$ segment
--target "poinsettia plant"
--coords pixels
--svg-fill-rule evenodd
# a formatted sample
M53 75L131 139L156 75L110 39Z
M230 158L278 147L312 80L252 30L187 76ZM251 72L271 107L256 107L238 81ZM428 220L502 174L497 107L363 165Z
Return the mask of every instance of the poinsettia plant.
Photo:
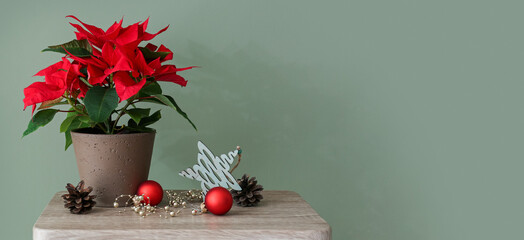
M175 110L196 129L192 122L171 96L163 94L159 82L170 82L186 87L187 81L177 73L194 67L178 68L174 65L165 63L173 58L173 52L162 44L158 47L150 43L140 47L142 42L151 40L159 34L167 30L168 26L153 34L146 32L149 19L125 27L121 26L123 19L113 24L106 30L84 23L74 16L66 16L77 20L80 24L70 23L76 30L76 39L66 43L49 47L43 50L65 54L60 61L38 72L35 76L44 76L44 82L35 82L24 89L24 111L28 106L32 106L32 118L22 136L28 135L51 121L59 111L67 115L60 127L60 131L66 134L66 150L72 142L70 132L75 129L86 128L92 133L109 134L118 134L155 131L148 126L162 118L159 110L152 113L150 108L138 108L137 103L147 102L165 105ZM126 124L119 122L124 114L130 117ZM64 110L63 105L67 106Z

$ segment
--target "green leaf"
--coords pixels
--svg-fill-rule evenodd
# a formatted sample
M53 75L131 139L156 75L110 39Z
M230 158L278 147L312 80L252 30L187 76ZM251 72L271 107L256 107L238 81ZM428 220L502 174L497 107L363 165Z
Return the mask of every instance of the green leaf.
M73 107L72 107L68 110L67 117L78 115L78 111L77 113Z
M56 52L66 54L68 53L64 50L64 48L71 54L78 57L86 57L90 56L93 50L87 39L82 39L84 40L73 40L69 42L62 44L53 46L49 46L48 48L42 50L42 52L50 51L52 52Z
M68 131L76 130L77 129L90 127L88 126L90 125L80 120L81 117L79 117L74 119L68 129Z
M149 116L150 112L151 109L135 108L131 109L126 110L126 113L137 123L135 124L139 124L142 118Z
M156 52L152 51L149 49L145 47L139 47L139 49L142 53L143 54L146 61L150 61L156 59L160 57L162 59L166 57L166 56L170 54L170 52Z
M128 122L127 126L125 127L137 128L138 126L138 125L133 119L129 119Z
M71 144L72 144L71 131L76 129L89 127L90 125L87 123L81 121L80 118L84 116L81 116L79 117L75 115L76 116L70 116L74 118L73 119L65 132L65 140L66 138L65 145L65 149L66 151ZM62 130L62 125L61 128Z
M145 97L162 93L162 90L158 82L154 81L150 83L146 83L146 86L145 86L141 89L139 93L139 97Z
M174 109L192 125L195 130L197 130L197 129L195 125L188 117L186 113L182 110L171 96L159 94L158 95L154 95L156 99L157 99L165 105L166 105Z
M66 131L68 132L65 132L65 150L64 148L65 152L72 143L72 140L70 131Z
M69 116L64 120L60 126L60 132L66 132L69 128L74 119L77 118L77 115L73 115Z
M78 118L81 122L85 123L89 123L88 124L92 122L90 118L88 117L90 116L79 116Z
M118 105L118 96L114 88L104 88L99 86L95 86L88 90L85 96L84 101L85 106L89 116L92 121L97 122L103 122L107 120L111 114L113 110L115 110Z
M35 131L39 128L44 126L50 122L54 117L55 115L59 110L55 109L46 109L40 111L36 113L30 121L27 128L24 132L22 137L26 136L31 133Z
M152 124L160 120L161 116L160 110L158 110L150 116L142 118L139 124L138 123L138 127L144 127Z

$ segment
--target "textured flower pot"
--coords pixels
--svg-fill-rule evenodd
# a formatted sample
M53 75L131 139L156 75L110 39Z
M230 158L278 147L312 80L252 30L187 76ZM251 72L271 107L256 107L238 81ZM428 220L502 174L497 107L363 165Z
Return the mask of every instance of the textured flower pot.
M80 179L85 181L86 186L91 186L94 188L93 193L97 195L96 201L98 206L103 207L112 207L115 199L118 195L125 194L135 194L139 184L147 180L149 172L154 141L155 132L145 133L115 134L113 135L84 133L80 130L71 133L72 140L76 156Z

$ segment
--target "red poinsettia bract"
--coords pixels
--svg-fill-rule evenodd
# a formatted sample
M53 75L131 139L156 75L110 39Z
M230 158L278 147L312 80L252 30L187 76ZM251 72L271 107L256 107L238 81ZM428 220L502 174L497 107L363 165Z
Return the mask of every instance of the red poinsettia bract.
M87 40L90 47L86 48L89 52L88 56L77 56L64 47L66 54L60 61L38 72L35 76L44 76L44 82L36 82L24 89L24 109L31 105L34 111L37 104L63 97L72 98L82 98L91 87L95 86L114 87L121 101L126 100L134 96L145 86L147 81L161 81L172 82L185 87L188 81L176 73L193 68L192 67L178 68L174 65L163 63L173 58L173 52L163 45L158 47L150 43L143 47L139 47L141 42L150 40L167 29L168 26L153 34L146 32L149 19L122 28L122 20L111 25L106 31L95 26L84 23L74 16L66 16L77 20L80 24L70 23L76 30L76 40ZM143 53L152 53L147 56Z

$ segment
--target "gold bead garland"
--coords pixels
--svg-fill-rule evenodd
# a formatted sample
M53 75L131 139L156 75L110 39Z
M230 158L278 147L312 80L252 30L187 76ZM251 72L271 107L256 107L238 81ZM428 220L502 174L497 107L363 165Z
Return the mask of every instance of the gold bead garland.
M180 214L181 210L176 211L172 208L184 208L188 207L188 203L190 203L192 208L191 215L200 215L207 212L205 205L202 201L203 201L203 195L201 190L190 190L183 192L165 191L167 195L168 199L168 205L164 206L164 210L165 216L159 213L159 217L169 218L167 216L174 217ZM135 213L141 217L146 217L150 215L155 214L159 208L156 206L152 206L148 203L141 203L145 200L144 195L119 195L115 200L113 206L116 208L120 207L118 201L121 198L127 197L128 199L125 204L123 211L117 211L120 213L126 212L127 207L132 203L131 210ZM192 203L200 203L197 209ZM149 198L147 198L147 202L149 202Z
M203 200L203 194L202 190L192 189L184 192L166 191L169 206L176 208L180 207L185 208L188 206L188 203L191 204L192 210L192 215L200 215L208 210L201 206L204 205ZM200 203L197 208L193 203Z
M145 200L144 195L121 195L117 197L116 196L113 206L118 209L119 205L118 200L121 198L127 197L128 199L125 204L123 211L119 211L119 213L121 213L126 212L128 204L129 205L132 203L131 210L136 213L141 217L145 217L152 214L156 212L156 206L152 206L148 203L150 202L149 197L147 197L147 203L143 203L141 202Z
M169 201L168 204L175 207L188 205L187 204L187 202L202 202L203 200L203 195L202 190L197 190L193 189L185 192L180 192L178 193L174 191L169 191L167 190L165 191L167 195Z

